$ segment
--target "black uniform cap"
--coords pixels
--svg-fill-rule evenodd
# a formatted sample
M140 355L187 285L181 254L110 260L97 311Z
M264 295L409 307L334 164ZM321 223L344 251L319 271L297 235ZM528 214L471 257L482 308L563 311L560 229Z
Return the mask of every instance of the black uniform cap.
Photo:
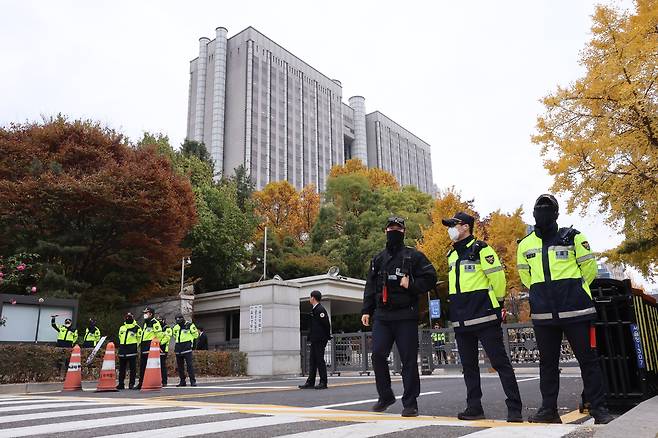
M551 194L541 194L537 199L534 206L535 209L543 207L549 207L555 209L557 212L559 209L558 200Z
M400 217L392 216L387 219L387 220L386 228L393 225L397 225L403 228L404 229L406 229L404 219Z
M457 212L453 218L446 219L442 219L442 224L445 226L450 227L454 226L458 224L467 224L472 227L474 224L474 217L463 212Z
M154 315L155 314L155 310L151 307L148 307L148 306L144 309L143 313L150 313Z

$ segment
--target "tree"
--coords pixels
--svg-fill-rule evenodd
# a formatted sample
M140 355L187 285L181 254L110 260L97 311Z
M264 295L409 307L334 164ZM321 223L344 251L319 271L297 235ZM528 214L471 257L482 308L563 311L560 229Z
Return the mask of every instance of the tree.
M368 168L358 159L351 159L346 161L344 165L337 164L331 168L329 176L332 177L337 177L347 175L362 175L367 179L371 188L376 189L387 187L394 190L398 190L400 187L396 178L390 173L384 170L377 168Z
M185 139L181 146L181 151L182 155L188 156L192 156L196 157L202 161L208 163L214 168L214 162L204 143L202 142L198 142L193 140Z
M439 280L446 281L448 272L446 255L451 248L452 243L447 233L446 227L442 224L441 219L453 217L456 212L462 211L471 215L477 219L479 217L478 213L474 211L472 200L464 201L461 198L461 194L453 187L440 191L434 203L431 213L431 225L422 228L422 239L418 245L418 249L425 254L435 267ZM474 233L478 231L477 222Z
M312 228L316 221L318 216L320 205L320 195L318 194L314 185L310 184L303 188L300 194L300 207L299 211L300 219L300 230L303 236L308 237Z
M179 244L196 219L193 196L189 182L174 172L168 159L159 154L156 145L131 146L119 133L90 121L71 121L59 116L40 123L16 124L0 129L0 230L0 255L9 255L21 252L38 252L45 270L37 287L46 294L87 294L103 289L125 299L134 297L138 291L155 288L174 273L183 252ZM77 283L79 289L70 290Z
M537 133L532 140L542 146L541 152L545 159L545 167L554 178L553 190L570 194L568 211L578 209L584 212L590 205L597 205L600 212L610 224L621 228L626 238L621 245L607 254L612 262L624 262L635 266L647 274L656 273L655 266L658 261L658 88L658 0L636 0L634 13L623 12L607 6L598 6L593 17L592 39L582 53L580 63L586 70L585 76L565 88L559 87L557 91L542 100L547 112L538 118Z
M270 182L260 191L254 193L253 198L255 206L255 214L260 218L261 222L259 226L259 236L266 227L280 239L290 236L300 239L302 225L302 218L300 214L302 204L300 195L288 181Z

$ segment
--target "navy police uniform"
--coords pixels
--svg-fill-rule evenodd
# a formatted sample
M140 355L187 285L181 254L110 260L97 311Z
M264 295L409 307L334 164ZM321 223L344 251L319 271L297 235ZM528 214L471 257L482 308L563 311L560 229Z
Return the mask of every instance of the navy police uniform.
M309 372L306 384L312 386L315 384L316 374L316 370L319 375L320 380L318 385L323 386L327 386L327 372L326 363L324 357L325 350L327 343L331 338L331 326L329 316L326 310L321 303L317 303L313 308L311 314L311 319L309 337L311 344L310 361Z

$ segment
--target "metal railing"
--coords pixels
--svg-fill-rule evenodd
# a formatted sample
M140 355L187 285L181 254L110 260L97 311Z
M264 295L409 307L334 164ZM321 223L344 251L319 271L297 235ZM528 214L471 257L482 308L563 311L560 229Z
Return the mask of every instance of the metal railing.
M237 339L235 340L220 342L213 344L210 349L216 351L239 351L239 340Z
M372 373L372 332L359 332L355 333L336 333L328 343L324 353L328 371L332 375L339 375L343 372L357 372L362 375ZM440 329L434 330L422 329L418 331L419 349L419 363L422 374L431 374L437 369L462 368L453 329ZM506 349L513 365L519 367L539 367L539 353L531 323L515 323L513 324L503 324L503 337ZM561 367L579 366L567 341L563 339L560 362ZM301 363L302 375L308 375L310 356L310 342L302 335ZM397 350L395 345L389 359L389 367L394 374L402 371ZM482 368L490 368L490 363L480 344L479 346L479 363ZM432 334L443 333L445 340Z

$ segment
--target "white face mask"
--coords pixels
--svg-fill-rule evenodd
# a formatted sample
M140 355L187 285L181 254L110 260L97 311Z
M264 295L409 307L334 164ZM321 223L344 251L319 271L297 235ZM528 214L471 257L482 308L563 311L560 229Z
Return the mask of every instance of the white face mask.
M148 319L149 318L149 314L148 313L144 313L143 316L144 319Z
M453 226L454 227L449 227L447 231L451 240L451 241L455 242L458 240L460 232L457 229L457 228Z

